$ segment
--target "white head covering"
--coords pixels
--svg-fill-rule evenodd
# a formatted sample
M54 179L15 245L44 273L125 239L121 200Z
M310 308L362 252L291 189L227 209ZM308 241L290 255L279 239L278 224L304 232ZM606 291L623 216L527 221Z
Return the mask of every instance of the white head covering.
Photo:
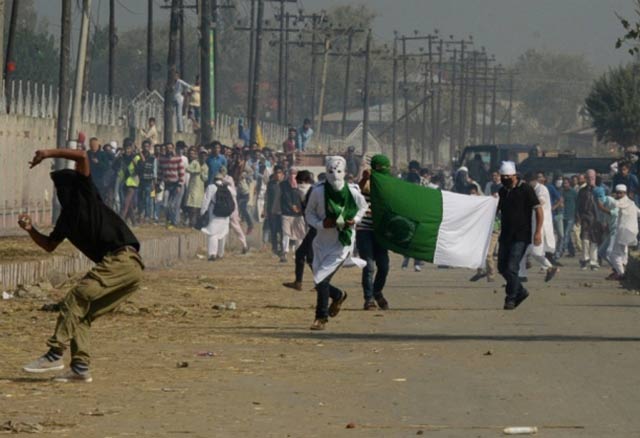
M627 192L627 188L625 184L619 184L615 186L615 191L618 192Z
M330 156L326 158L326 172L327 182L336 190L341 190L344 186L346 171L346 160L341 156Z
M113 140L109 142L111 143L110 144L114 151L117 149L118 145L117 141Z
M458 171L456 172L460 172L463 171L468 173L469 171L467 167L466 166L462 166L456 170Z
M508 176L515 175L516 173L516 166L514 162L512 161L503 161L500 168L500 174L503 175Z

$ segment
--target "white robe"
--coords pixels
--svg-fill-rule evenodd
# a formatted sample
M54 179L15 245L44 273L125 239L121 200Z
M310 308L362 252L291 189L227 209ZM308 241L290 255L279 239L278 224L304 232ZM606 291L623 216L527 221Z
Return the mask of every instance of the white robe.
M352 226L353 236L351 244L347 246L343 246L338 239L338 232L337 228L324 229L323 222L326 217L324 184L318 184L312 190L305 212L306 223L317 230L317 234L313 241L313 249L314 255L312 268L314 275L314 283L318 284L338 269L342 264L349 265L354 264L359 267L363 267L362 260L351 257L355 243L355 225ZM358 208L358 212L354 218L355 224L359 224L368 209L368 205L357 185L348 185L349 189Z
M201 231L209 236L219 239L226 237L229 231L229 217L217 217L213 215L213 211L215 203L215 199L218 188L216 184L210 184L207 188L204 196L200 214L203 215L209 211L209 222L207 226L201 229Z
M640 215L640 211L632 200L625 196L625 197L615 201L615 203L618 208L618 217L615 238L615 243L624 246L634 245L637 243L638 227L638 218Z
M543 210L542 243L541 245L537 246L532 245L531 251L535 254L544 256L545 253L555 253L556 244L553 225L552 208L550 195L548 189L543 185L538 183L534 189ZM535 233L536 227L536 214L535 209L532 213L532 238Z

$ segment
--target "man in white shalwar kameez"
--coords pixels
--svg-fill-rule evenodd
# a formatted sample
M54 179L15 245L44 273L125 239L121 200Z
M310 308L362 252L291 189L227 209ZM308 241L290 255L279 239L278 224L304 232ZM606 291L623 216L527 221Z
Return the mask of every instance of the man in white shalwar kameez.
M523 278L527 278L527 270L526 266L527 256L529 256L541 266L546 269L546 273L545 282L550 281L559 270L545 257L545 253L555 253L556 242L553 227L552 208L550 194L547 188L542 184L538 182L536 174L530 173L525 176L525 182L529 183L533 188L539 200L543 210L542 237L542 243L539 245L530 244L520 264L520 269L519 276ZM534 211L532 223L535 230L536 216Z
M310 329L315 330L323 330L329 316L334 317L338 314L340 307L347 297L347 293L331 285L331 278L343 264L355 264L361 267L365 264L361 260L351 259L355 241L355 225L359 223L369 208L357 185L350 185L345 182L346 162L344 158L339 156L326 157L326 182L317 185L311 193L305 212L306 223L318 231L313 243L314 258L312 267L317 294L315 320ZM333 301L329 307L329 297Z
M215 207L216 195L218 187L222 186L224 177L222 173L215 174L214 182L207 187L203 200L201 211L201 215L208 213L209 217L209 222L201 231L208 236L208 243L207 248L209 261L214 261L224 256L224 250L227 236L229 232L229 217L216 217L213 212Z
M615 186L615 203L618 209L618 219L614 242L609 256L609 260L615 272L608 277L609 280L623 280L628 259L628 245L637 245L638 225L638 218L640 215L640 211L636 205L627 195L627 187L623 183Z

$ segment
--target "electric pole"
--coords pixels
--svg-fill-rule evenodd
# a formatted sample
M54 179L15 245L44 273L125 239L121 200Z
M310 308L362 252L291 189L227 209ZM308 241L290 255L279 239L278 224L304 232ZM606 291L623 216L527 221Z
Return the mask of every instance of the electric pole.
M152 77L153 49L153 0L148 0L148 10L147 37L147 46L146 73L146 85L147 91L152 91Z
M367 34L365 54L365 69L364 88L363 111L363 120L362 143L362 154L365 155L368 151L369 116L369 106L370 84L370 68L371 46L372 34L370 28Z
M167 79L165 84L164 101L164 143L173 142L174 120L174 76L177 72L176 61L178 39L179 21L179 0L172 0L171 4L170 23L169 46L167 60ZM175 115L180 117L181 115Z
M402 52L403 74L403 91L404 103L405 127L405 132L406 152L407 162L411 161L411 143L409 135L409 118L408 113L409 113L408 90L407 58L406 37L402 35L401 39L402 43Z
M350 86L351 61L352 57L352 53L353 39L354 34L351 30L348 35L347 52L347 56L345 74L345 79L343 99L343 109L341 125L341 135L344 139L346 132L346 127L348 106L349 102Z
M509 93L508 116L508 125L507 140L507 144L511 144L512 129L513 119L513 105L514 83L514 73L512 70L509 74Z
M80 33L78 45L78 52L76 62L76 71L75 86L72 105L72 109L70 125L68 134L69 138L69 146L73 147L81 121L82 102L83 94L83 86L84 72L89 30L89 23L91 7L91 0L83 0L82 13L82 17Z
M285 35L285 27L286 21L284 17L285 11L285 0L280 0L280 8L279 21L280 25L279 40L279 55L278 59L279 63L278 86L278 123L282 125L283 123L283 110L284 80L284 72L285 68L284 61Z
M323 64L321 79L321 88L319 100L317 127L316 133L319 136L321 132L324 114L324 103L326 88L326 84L328 69L329 49L330 51L331 42L329 38L325 37L324 43Z
M114 78L115 74L114 55L116 42L115 19L115 0L110 0L109 5L109 39L108 62L108 94L110 98L113 98L114 92Z
M61 17L60 56L59 69L59 80L58 84L59 92L57 115L56 148L65 148L68 135L69 113L70 81L71 35L72 0L62 0ZM58 158L55 163L56 170L60 170L64 168L64 161ZM55 213L53 217L58 217Z
M4 49L4 34L5 8L5 0L0 0L0 47L3 51ZM0 63L1 61L2 65L0 68L3 72L5 71L4 67L5 68L4 60L1 55L0 58Z
M397 31L394 31L394 36L392 60L392 71L393 69L392 78L392 120L392 158L393 166L398 166L398 155L397 132L397 106L398 70L398 42Z
M179 51L180 55L179 60L179 73L180 77L186 79L185 68L185 45L184 22L184 0L180 0L179 9Z
M9 28L7 46L4 68L5 92L6 99L7 113L10 113L11 100L10 87L10 81L11 73L16 69L16 64L13 58L13 54L15 45L15 35L16 31L19 6L19 0L13 0L12 3Z
M259 90L261 67L262 46L263 32L264 0L258 0L257 25L255 43L255 56L254 65L253 86L251 110L251 128L250 132L251 140L251 145L255 142L257 137L258 121Z
M214 115L212 109L215 97L214 86L211 80L213 73L212 63L214 62L212 51L211 40L215 36L212 34L211 19L211 4L210 0L200 0L201 11L200 12L200 61L201 93L201 143L205 145L209 144L212 140L212 135L211 122Z
M250 19L249 28L250 26L250 36L249 59L248 73L247 96L247 118L250 119L253 113L252 109L252 105L253 99L252 100L253 86L254 65L255 47L255 24L256 0L251 0Z

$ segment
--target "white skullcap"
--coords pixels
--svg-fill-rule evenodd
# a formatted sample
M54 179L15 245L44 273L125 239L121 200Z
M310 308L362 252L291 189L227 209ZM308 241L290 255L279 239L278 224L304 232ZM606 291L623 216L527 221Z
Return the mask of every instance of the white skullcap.
M463 171L468 173L469 171L467 167L465 166L460 166L462 167L458 168L457 172Z
M346 168L346 161L344 157L340 156L328 156L330 157L326 157L326 169L328 170L335 167L342 165L343 168Z
M618 192L627 192L627 188L625 184L619 184L615 186L615 191Z
M109 142L111 143L109 143L114 150L117 149L118 145L117 141L113 140L111 141Z
M500 168L500 174L508 176L517 174L516 173L516 166L514 162L512 161L503 161Z

